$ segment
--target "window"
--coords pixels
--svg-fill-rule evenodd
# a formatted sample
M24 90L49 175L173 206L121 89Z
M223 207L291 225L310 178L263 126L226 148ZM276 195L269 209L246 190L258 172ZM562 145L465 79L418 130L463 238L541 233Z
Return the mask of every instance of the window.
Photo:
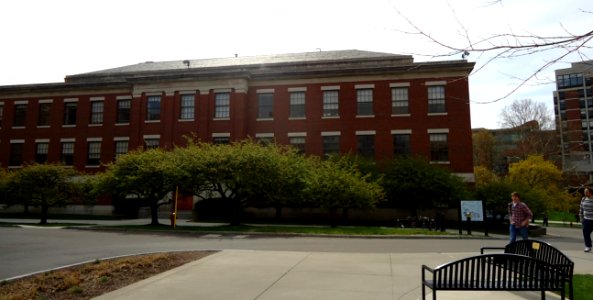
M39 106L38 118L37 123L38 126L49 126L50 124L50 116L52 103L40 103Z
M128 152L129 146L128 142L127 140L123 140L121 141L116 141L115 144L115 160L117 160L120 156L125 154Z
M124 123L128 123L130 122L130 118L131 100L127 99L125 100L118 100L117 103L117 123L121 124Z
M230 142L230 138L225 136L226 137L213 137L212 139L212 143L215 144L229 144Z
M91 103L91 107L90 124L102 124L103 122L104 102L102 101L92 101Z
M23 163L23 151L24 143L22 142L11 143L10 145L9 166L21 166Z
M411 150L410 141L411 135L409 134L394 134L393 137L393 143L394 155L409 155L411 154Z
M442 113L446 112L445 103L445 86L428 86L428 113Z
M193 120L194 118L195 106L195 96L192 94L182 94L180 100L180 114L179 118L183 120Z
M88 148L86 165L89 166L96 166L100 165L100 158L101 142L99 141L89 141L91 142L87 142L87 150Z
M63 125L76 125L77 104L77 102L66 102L65 101L64 106Z
M362 116L369 116L373 115L373 90L371 89L357 89L357 115Z
M305 137L303 136L295 136L293 137L289 137L289 141L290 145L296 148L298 152L298 153L303 154L305 153Z
M74 162L74 142L62 142L61 161L67 166L72 166Z
M25 127L26 123L27 108L27 104L16 104L14 107L14 114L13 127Z
M45 142L38 142L36 145L35 162L39 163L43 163L47 162L48 155L49 143Z
M229 118L230 116L230 93L216 93L215 96L215 113L214 118Z
M293 118L304 118L305 116L305 92L291 92L290 95L290 117Z
M338 91L336 90L325 90L327 91L323 91L323 117L335 117L339 116L339 98Z
M447 140L449 135L445 133L434 133L429 135L430 141L430 145L431 161L440 162L449 162L448 149L448 144Z
M357 150L358 154L364 157L369 158L374 158L374 135L357 135Z
M147 110L146 119L147 121L151 121L160 120L161 104L161 96L148 96L147 101Z
M340 136L336 135L332 135L334 136L323 136L323 157L326 158L334 154L339 154L340 150Z
M273 94L271 93L262 93L258 94L258 118L269 119L269 118L273 118Z
M266 146L264 145L269 145L273 143L274 143L274 138L275 137L266 135L267 136L256 136L256 141L260 144Z
M159 147L160 139L158 138L146 138L145 141L145 149L154 149Z
M392 114L408 114L409 112L409 107L408 88L406 87L399 87L395 88L392 88Z

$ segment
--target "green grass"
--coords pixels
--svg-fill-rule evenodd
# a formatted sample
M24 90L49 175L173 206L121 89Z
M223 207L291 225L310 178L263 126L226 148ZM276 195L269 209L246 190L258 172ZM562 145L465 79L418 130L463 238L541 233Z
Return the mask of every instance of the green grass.
M580 274L574 274L573 277L574 299L585 300L593 300L593 293L591 292L591 288L593 285L593 275L587 274L586 275ZM568 286L566 290L568 291Z
M334 228L327 226L289 226L267 225L258 226L246 225L230 226L232 225L204 226L177 226L175 229L167 225L154 226L148 225L128 225L124 226L106 226L101 228L117 228L129 230L141 230L176 231L207 232L217 232L222 233L226 232L259 233L290 234L308 234L331 235L449 235L452 233L415 228L400 228L380 227L358 226L339 226Z
M574 214L567 212L555 211L553 211L549 213L549 220L552 221L572 222L576 222L576 218Z

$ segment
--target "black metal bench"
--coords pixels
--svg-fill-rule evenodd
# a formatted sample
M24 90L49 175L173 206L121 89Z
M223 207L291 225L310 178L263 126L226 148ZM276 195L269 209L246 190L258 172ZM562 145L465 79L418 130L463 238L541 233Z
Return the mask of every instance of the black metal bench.
M567 256L558 249L547 243L546 242L532 239L526 240L519 240L508 244L504 247L481 247L481 254L488 250L503 250L504 253L525 255L533 258L538 259L556 266L563 270L565 273L569 287L569 298L573 300L573 282L574 262Z
M425 265L422 266L422 300L426 297L426 286L433 291L432 299L436 299L436 295L438 290L481 291L541 291L541 299L545 299L545 291L558 291L561 295L561 299L565 299L565 285L567 281L565 272L560 268L544 261L523 255L511 254L485 254L458 260L441 265L433 269Z

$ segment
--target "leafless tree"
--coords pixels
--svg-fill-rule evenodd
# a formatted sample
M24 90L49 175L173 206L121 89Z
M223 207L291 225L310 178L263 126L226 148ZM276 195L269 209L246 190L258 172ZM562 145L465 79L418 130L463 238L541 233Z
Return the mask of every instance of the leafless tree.
M470 35L469 31L462 21L456 15L455 8L448 5L458 25L460 34L464 42L458 45L452 44L441 37L433 35L422 29L400 11L396 9L398 14L407 22L411 29L403 33L420 36L432 43L445 49L445 53L428 55L432 57L460 57L465 58L473 52L479 56L489 53L487 60L478 64L474 72L478 72L496 60L518 58L546 52L550 53L549 59L541 64L524 78L517 78L520 82L501 97L493 100L479 103L491 103L505 99L514 93L532 79L534 79L543 71L568 57L572 57L576 54L583 61L592 59L584 50L592 50L593 30L584 30L584 32L572 32L559 24L565 34L548 36L534 33L522 34L515 34L511 28L509 33L494 34L484 37L477 37ZM488 1L488 5L503 5L503 0ZM581 10L583 14L590 14L593 20L593 12Z
M537 122L537 130L549 130L554 128L554 122L552 114L544 103L532 101L531 99L522 99L520 100L514 100L511 104L504 107L500 114L501 126L504 128L517 128L528 123L533 121Z

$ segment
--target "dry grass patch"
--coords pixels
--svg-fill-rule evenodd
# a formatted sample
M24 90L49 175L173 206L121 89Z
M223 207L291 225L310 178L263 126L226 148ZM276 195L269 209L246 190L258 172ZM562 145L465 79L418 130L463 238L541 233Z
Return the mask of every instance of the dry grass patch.
M89 299L128 285L209 255L212 251L193 251L189 252L176 252L151 254L132 256L94 262L30 276L7 282L0 283L0 300L14 300L29 299L42 300L63 299L70 300Z

